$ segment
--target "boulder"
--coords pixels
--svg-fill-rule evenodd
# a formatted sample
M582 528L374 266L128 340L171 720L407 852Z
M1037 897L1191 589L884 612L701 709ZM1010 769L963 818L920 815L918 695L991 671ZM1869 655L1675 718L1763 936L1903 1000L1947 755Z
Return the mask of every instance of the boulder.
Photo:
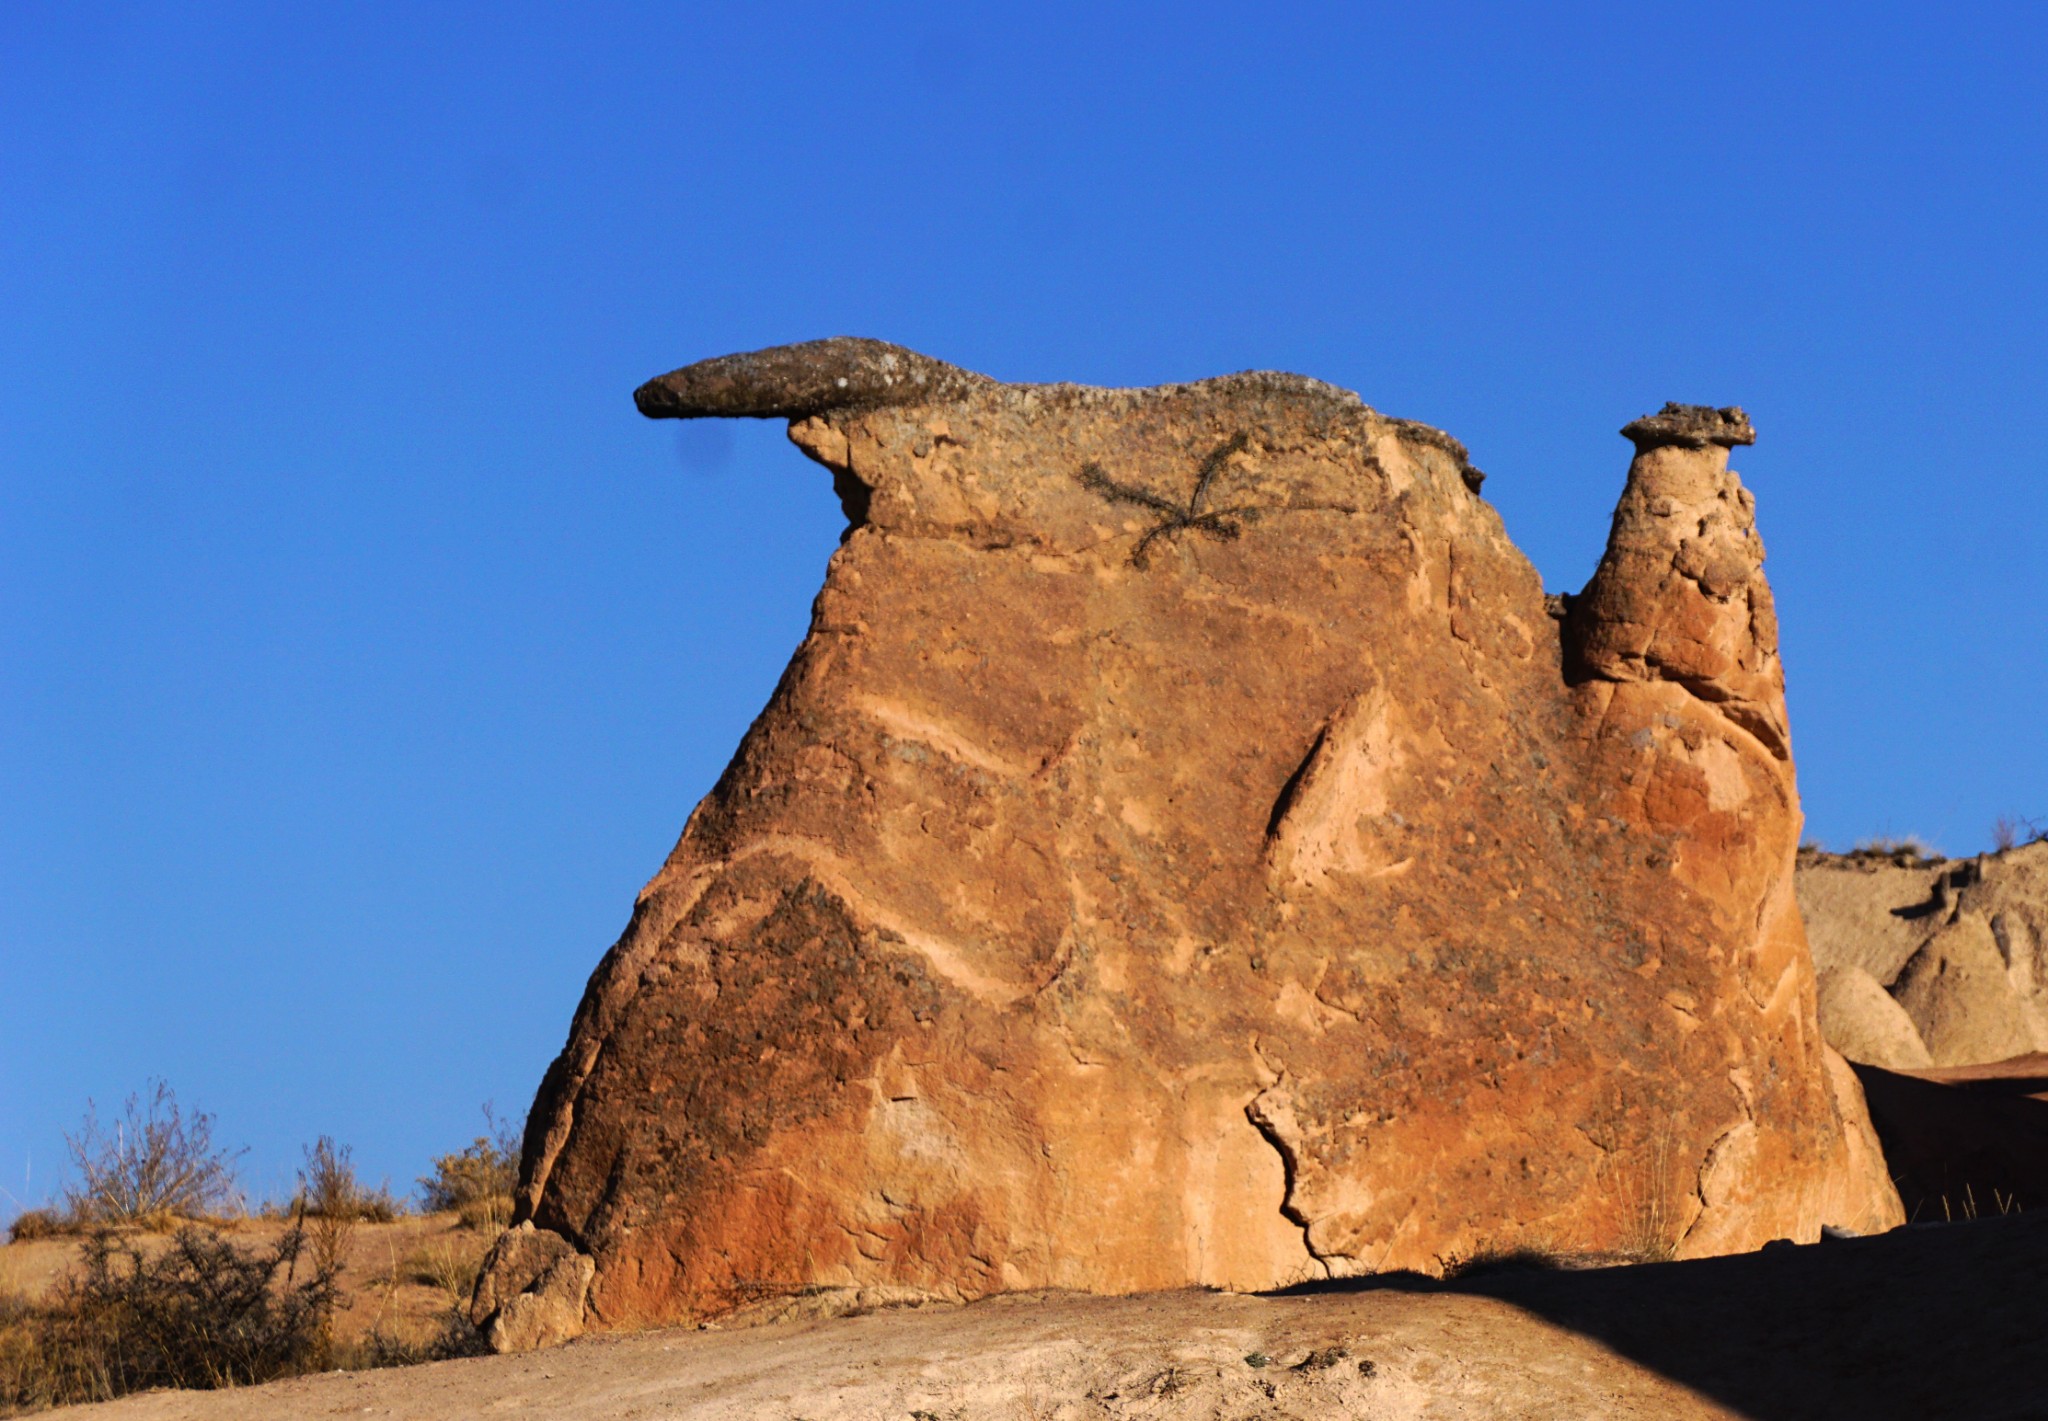
M773 1299L836 1293L965 1299L1011 1289L1262 1288L1534 1247L1663 1257L1721 1252L1899 1218L1853 1076L1829 1065L1792 877L1799 822L1773 616L1749 499L1726 459L1752 436L1742 412L1674 405L1626 430L1637 448L1602 565L1582 596L1550 599L1479 491L1482 477L1458 441L1306 377L1258 372L1148 390L1003 384L876 341L831 340L686 366L637 393L647 415L786 417L794 443L829 470L849 523L790 668L594 975L528 1120L517 1214L593 1261L589 1312L603 1326L708 1318Z
M470 1321L494 1350L501 1352L533 1350L572 1339L584 1330L586 1297L595 1262L552 1231L536 1229L529 1219L502 1233L484 1259L469 1310Z
M1930 1054L1911 1016L1870 973L1853 964L1819 972L1818 1012L1825 1037L1833 1048L1850 1061L1898 1070L1910 1070L1933 1065Z

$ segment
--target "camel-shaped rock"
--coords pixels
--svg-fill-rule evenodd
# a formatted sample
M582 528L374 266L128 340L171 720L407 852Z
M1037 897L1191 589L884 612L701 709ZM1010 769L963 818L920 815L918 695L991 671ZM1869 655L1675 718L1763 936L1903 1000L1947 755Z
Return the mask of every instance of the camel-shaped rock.
M1624 430L1637 447L1603 563L1582 595L1547 599L1457 441L1308 377L1257 372L1150 390L1004 384L880 342L839 338L698 363L647 384L635 398L650 417L787 417L792 441L829 469L850 525L784 678L595 974L528 1121L515 1233L487 1268L476 1320L541 1289L512 1332L529 1342L602 1326L708 1318L766 1298L968 1298L1013 1289L1261 1288L1528 1248L1649 1257L1712 1254L1900 1218L1853 1076L1823 1044L1792 874L1800 824L1772 609L1750 499L1726 460L1753 437L1742 411L1673 406Z

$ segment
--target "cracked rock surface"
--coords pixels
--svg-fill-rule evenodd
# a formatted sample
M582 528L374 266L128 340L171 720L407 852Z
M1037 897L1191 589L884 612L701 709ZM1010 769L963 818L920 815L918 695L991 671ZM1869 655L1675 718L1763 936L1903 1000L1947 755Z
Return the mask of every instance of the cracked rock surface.
M593 978L529 1119L518 1215L594 1261L586 1311L599 1326L701 1319L784 1299L969 1298L1018 1289L1262 1288L1526 1248L1651 1256L1722 1253L1899 1217L1854 1078L1823 1044L1791 870L1800 823L1770 602L1749 498L1726 460L1750 432L1741 412L1675 407L1629 428L1638 447L1601 568L1582 596L1547 600L1456 441L1310 378L1258 372L1138 391L1002 384L875 341L829 341L701 363L649 383L637 401L652 416L776 415L831 478L851 523L785 676Z

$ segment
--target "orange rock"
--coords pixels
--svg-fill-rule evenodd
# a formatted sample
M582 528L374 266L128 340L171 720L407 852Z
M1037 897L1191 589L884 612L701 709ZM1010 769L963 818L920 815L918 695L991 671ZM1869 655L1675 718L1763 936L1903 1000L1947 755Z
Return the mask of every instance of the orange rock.
M706 362L651 382L636 398L647 414L787 416L793 441L830 470L851 524L786 675L597 972L529 1120L518 1215L595 1259L589 1311L604 1326L713 1316L767 1297L883 1288L957 1299L1017 1288L1269 1287L1318 1276L1421 1267L1513 1246L1685 1256L1898 1219L1853 1076L1827 1062L1791 874L1799 821L1762 549L1725 446L1748 438L1740 412L1675 408L1629 428L1639 447L1606 559L1584 595L1554 606L1504 531L1459 443L1309 378L1260 372L1143 391L1001 384L879 342L835 340Z

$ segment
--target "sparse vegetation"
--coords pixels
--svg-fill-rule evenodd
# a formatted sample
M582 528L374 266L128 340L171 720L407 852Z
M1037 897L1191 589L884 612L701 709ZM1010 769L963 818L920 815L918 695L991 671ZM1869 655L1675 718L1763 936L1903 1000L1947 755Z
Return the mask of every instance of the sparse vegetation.
M399 1271L400 1280L437 1288L446 1295L452 1308L466 1303L474 1290L481 1267L482 1255L474 1248L466 1248L448 1240L428 1244L407 1257Z
M351 1148L323 1135L304 1151L305 1162L299 1173L299 1191L293 1202L293 1210L317 1217L384 1223L394 1220L403 1210L386 1185L372 1191L361 1183L354 1168Z
M338 1268L346 1261L356 1227L360 1222L391 1222L402 1210L385 1185L372 1192L356 1177L351 1149L323 1135L307 1148L292 1209L301 1223L311 1219L307 1238L315 1268Z
M424 1206L431 1211L455 1210L464 1227L495 1232L509 1224L519 1165L519 1137L512 1122L498 1119L492 1107L484 1106L487 1133L479 1136L464 1150L435 1158L432 1173L419 1180Z
M1613 1187L1621 1224L1616 1250L1631 1263L1664 1262L1675 1257L1678 1238L1678 1222L1673 1212L1675 1162L1672 1136L1662 1128L1627 1165L1613 1174Z
M79 1181L65 1192L67 1210L74 1223L90 1226L127 1225L166 1230L179 1220L204 1219L239 1204L235 1164L241 1153L216 1147L213 1140L214 1117L204 1112L185 1112L167 1083L155 1079L146 1095L130 1095L120 1117L103 1126L91 1102L79 1135L65 1137Z
M2001 853L2019 846L2048 840L2048 820L2037 819L2008 814L1998 816L1993 825L1994 850Z
M1868 860L1888 860L1900 867L1923 867L1940 861L1942 856L1935 848L1916 835L1897 836L1881 835L1857 842L1845 857Z
M44 1304L0 1303L0 1405L20 1409L103 1400L154 1387L208 1388L247 1385L325 1367L337 1295L335 1270L299 1267L306 1240L301 1230L291 1229L267 1252L244 1252L210 1227L188 1224L163 1248L143 1249L129 1235L99 1227L87 1238L78 1271Z
M509 1221L520 1146L516 1126L485 1107L486 1131L467 1148L438 1158L420 1186L428 1209L456 1213L456 1230L444 1220L406 1223L407 1208L386 1185L365 1186L348 1147L325 1135L307 1147L290 1199L265 1203L262 1223L241 1217L235 1165L241 1153L216 1146L213 1116L181 1106L170 1086L155 1080L110 1121L91 1110L70 1144L76 1182L62 1193L60 1206L24 1210L7 1233L14 1242L76 1237L70 1272L52 1283L50 1264L0 1278L0 1415L114 1397L143 1388L239 1386L329 1367L380 1367L475 1355L487 1349L465 1313L489 1237ZM397 1223L412 1252L357 1288L384 1289L387 1299L370 1323L336 1335L341 1278L364 1224ZM394 1305L389 1296L400 1285L423 1285L438 1295L439 1308L423 1315L419 1293ZM232 1243L226 1233L247 1229L274 1243Z
M27 1209L15 1217L10 1226L10 1241L15 1242L29 1242L41 1239L63 1236L77 1231L74 1225L60 1212L46 1208Z

